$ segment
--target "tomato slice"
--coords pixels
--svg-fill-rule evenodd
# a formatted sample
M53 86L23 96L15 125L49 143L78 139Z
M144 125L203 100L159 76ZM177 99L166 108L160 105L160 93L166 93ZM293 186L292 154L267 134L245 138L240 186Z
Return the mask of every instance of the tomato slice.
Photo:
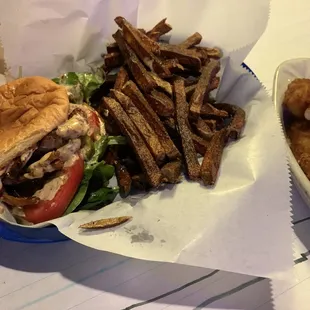
M23 209L25 215L25 219L30 222L35 224L54 219L62 216L77 191L78 188L83 177L84 169L84 162L82 158L78 157L74 163L69 167L64 170L64 172L67 178L65 183L61 186L52 200L42 200L38 203L34 205L29 205Z

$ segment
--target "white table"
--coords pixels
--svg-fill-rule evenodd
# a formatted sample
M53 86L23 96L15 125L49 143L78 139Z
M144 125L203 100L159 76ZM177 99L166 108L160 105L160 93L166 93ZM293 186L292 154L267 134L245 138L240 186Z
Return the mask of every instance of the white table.
M295 278L284 274L281 280L273 281L231 273L177 265L140 261L89 249L70 241L51 245L37 245L12 243L0 239L0 310L20 309L61 310L70 309L81 310L104 309L153 309L211 309L308 310L310 302L310 265L308 258L310 243L310 212L293 188L294 240L292 246L295 251ZM272 0L271 18L266 32L246 61L270 92L272 88L273 74L278 64L291 57L310 57L310 2L306 0Z

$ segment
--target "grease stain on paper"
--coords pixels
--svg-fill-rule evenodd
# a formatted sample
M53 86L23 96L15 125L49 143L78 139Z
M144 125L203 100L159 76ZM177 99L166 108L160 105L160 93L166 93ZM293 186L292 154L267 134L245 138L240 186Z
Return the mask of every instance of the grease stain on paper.
M131 243L138 243L136 242L143 243L152 243L154 240L154 236L149 233L149 232L144 229L142 231L138 233L131 236Z

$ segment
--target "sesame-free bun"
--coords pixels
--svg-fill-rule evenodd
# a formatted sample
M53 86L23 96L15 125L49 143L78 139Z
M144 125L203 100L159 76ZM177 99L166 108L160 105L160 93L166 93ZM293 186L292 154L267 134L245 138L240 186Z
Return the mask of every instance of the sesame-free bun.
M13 81L0 87L0 168L5 167L11 160L20 155L23 151L32 146L39 141L46 135L67 119L69 107L69 101L66 90L64 87L58 85L51 80L43 77L35 76L22 78Z

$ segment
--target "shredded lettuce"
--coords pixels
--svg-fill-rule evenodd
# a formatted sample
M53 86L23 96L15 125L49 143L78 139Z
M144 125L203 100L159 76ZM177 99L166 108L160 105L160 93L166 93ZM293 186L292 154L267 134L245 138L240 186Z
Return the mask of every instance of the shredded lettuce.
M64 74L59 77L52 79L57 84L65 86L67 89L69 97L71 103L84 103L82 102L90 103L90 99L93 93L103 84L105 80L105 76L104 71L100 68L96 68L90 73L85 73L69 72Z

